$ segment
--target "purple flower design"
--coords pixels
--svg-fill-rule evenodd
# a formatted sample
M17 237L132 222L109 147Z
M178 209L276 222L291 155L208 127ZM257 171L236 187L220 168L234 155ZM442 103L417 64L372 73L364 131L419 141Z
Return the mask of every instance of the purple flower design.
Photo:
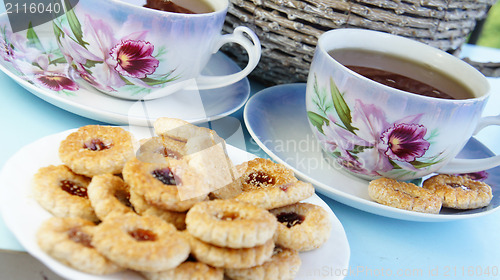
M373 149L364 149L358 156L365 159L364 166L367 170L379 170L385 172L392 170L393 166L385 154L386 149L380 139L381 133L387 129L391 124L386 120L384 112L379 108L372 104L365 104L360 100L356 100L353 113L353 125L359 128L358 136L368 142L369 142Z
M75 91L79 89L78 83L76 83L65 74L67 65L65 63L61 64L51 64L50 61L53 55L41 54L35 59L31 61L17 60L13 63L18 70L24 75L24 79L31 81L36 84L54 91L60 91L64 90Z
M352 172L360 174L376 176L377 176L381 175L376 172L369 170L365 168L366 165L362 158L357 159L350 154L346 155L348 156L345 156L337 158L337 162L342 166L348 169Z
M106 91L115 91L116 89L126 85L126 83L119 74L132 77L129 82L143 86L145 84L139 80L154 72L159 63L152 55L154 48L150 43L144 41L147 31L134 32L117 39L111 27L102 20L94 19L90 16L86 16L82 31L83 31L83 38L88 44L84 46L80 44L70 37L71 31L64 28L62 28L65 35L59 38L60 43L65 53L66 58L82 78L98 89ZM90 60L91 66L86 65Z
M57 91L66 90L75 91L79 89L79 87L74 81L70 79L66 76L62 74L54 73L49 73L51 74L38 75L35 77L36 81L36 83L41 85L52 90Z
M0 56L6 61L15 63L18 60L22 60L31 61L35 59L42 54L42 50L39 50L30 46L27 39L18 33L12 33L12 31L8 29L4 29L5 34L0 34ZM13 65L15 67L17 66Z
M384 132L382 133L381 140L387 147L385 154L391 159L406 162L412 162L417 158L422 157L429 148L430 144L424 137L427 131L427 130L424 126L416 124L396 124Z
M167 42L163 42L154 34L150 34L151 25L143 26L143 20L138 16L131 15L125 18L119 17L111 18L98 14L79 5L53 21L53 29L60 49L71 68L70 76L80 78L88 85L102 92L125 97L135 97L149 94L153 89L161 88L181 78L181 74L177 70L177 58L170 59L171 54ZM156 28L156 22L151 23Z
M1 51L0 49L1 55L5 61L11 61L15 59L15 53L13 47L12 49L12 45L7 42L2 38L1 42L0 40L1 47Z
M324 125L322 128L324 133L324 137L321 133L319 136L320 140L324 148L333 153L337 148L343 156L347 156L349 150L353 150L357 146L371 146L371 144L365 140L359 137L355 134L344 129L337 125L337 121L333 116L329 115L329 125Z
M152 56L154 50L154 46L150 42L146 42L137 40L127 40L117 45L111 50L110 55L116 62L115 70L124 76L128 76L136 78L144 78L148 75L154 73L159 64L158 60Z

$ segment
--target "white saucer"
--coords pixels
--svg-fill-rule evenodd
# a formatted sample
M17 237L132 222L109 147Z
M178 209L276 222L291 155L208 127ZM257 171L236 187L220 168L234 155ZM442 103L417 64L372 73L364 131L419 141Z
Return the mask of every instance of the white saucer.
M54 91L33 82L28 76L24 75L13 67L13 62L0 58L0 69L21 86L40 98L52 104L70 112L89 118L113 124L144 126L150 126L154 120L160 117L170 117L179 118L194 123L199 123L218 119L231 114L243 106L250 96L250 86L247 78L229 86L208 90L182 90L166 97L144 101L135 101L115 98L92 89L80 87L77 91ZM225 55L220 52L212 56L203 73L207 75L223 75L235 73L241 70L238 65ZM33 28L43 48L42 54L49 54L56 59L63 59L58 49L52 29L51 22ZM6 15L2 14L0 18L0 25L2 29L9 26ZM25 39L28 35L26 30L15 34ZM59 63L57 67L64 67L64 63ZM0 34L0 42L4 36Z
M40 249L36 241L36 233L42 222L52 216L40 206L32 195L31 186L32 177L39 168L52 164L56 165L61 163L58 157L58 150L59 144L67 135L76 130L70 130L42 138L24 147L7 161L0 173L0 201L1 213L7 226L22 245L26 251L46 265L55 272L66 279L93 280L102 279L143 279L138 275L130 271L123 272L105 276L92 275L75 270L53 259ZM343 279L349 268L350 250L348 242L343 226L327 204L316 195L305 201L321 206L328 212L332 226L331 234L329 240L319 248L311 251L299 253L302 263L296 279L306 280L318 275L326 275L323 279L338 280ZM256 157L240 149L227 145L227 152L233 163L238 164ZM150 132L144 127L134 132L135 139L141 139L150 137Z
M258 92L248 101L244 111L244 120L251 136L257 143L272 159L289 167L301 178L314 184L318 191L340 202L358 209L379 215L404 220L434 222L455 220L476 217L488 214L500 208L500 167L488 171L488 177L485 181L492 187L494 196L489 206L475 210L457 211L443 209L440 214L429 214L407 211L379 204L371 200L367 192L368 181L353 176L342 172L331 166L323 157L321 149L309 127L305 106L305 84L291 84L271 87ZM478 158L491 156L491 152L477 140L471 139L459 156L465 158Z

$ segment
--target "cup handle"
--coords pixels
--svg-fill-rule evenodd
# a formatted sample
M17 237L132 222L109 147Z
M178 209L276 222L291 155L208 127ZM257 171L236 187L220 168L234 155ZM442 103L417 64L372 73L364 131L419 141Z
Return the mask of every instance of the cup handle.
M236 43L242 46L246 50L248 57L248 63L244 69L236 73L222 76L213 76L201 75L196 78L197 86L198 89L209 89L223 87L238 82L250 74L256 67L260 59L262 50L259 38L249 27L239 26L230 34L222 35L218 42L214 45L213 53L217 53L223 45L229 43Z
M466 173L477 172L487 170L496 167L500 165L500 155L496 155L491 157L480 159L453 159L449 162L443 167L436 172L441 173L446 173L450 174L459 173L457 174ZM495 125L500 125L500 115L496 116L492 116L486 117L481 118L473 134L474 135L478 133L481 130L488 126Z

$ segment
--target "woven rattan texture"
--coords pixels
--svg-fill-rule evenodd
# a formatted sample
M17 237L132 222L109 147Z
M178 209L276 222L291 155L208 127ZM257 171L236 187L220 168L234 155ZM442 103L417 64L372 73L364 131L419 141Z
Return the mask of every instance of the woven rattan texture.
M318 37L325 31L338 28L360 28L381 31L399 35L417 40L446 51L453 52L463 44L475 26L477 21L486 17L489 8L496 0L457 1L453 0L405 0L393 1L371 0L230 0L231 2L223 31L230 32L237 26L244 25L253 29L260 38L263 50L261 61L253 72L252 77L267 85L298 82L305 82ZM246 63L246 54L239 47L227 46L222 50L242 65Z

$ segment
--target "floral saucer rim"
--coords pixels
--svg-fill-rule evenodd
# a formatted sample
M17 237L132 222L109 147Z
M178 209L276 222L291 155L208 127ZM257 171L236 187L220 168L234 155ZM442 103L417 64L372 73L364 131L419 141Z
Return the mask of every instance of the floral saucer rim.
M116 98L94 91L83 89L79 91L91 92L93 97L97 98L93 103L73 101L64 96L55 95L50 91L29 83L22 79L18 75L8 70L0 61L0 70L18 84L31 93L45 101L55 106L80 116L112 124L121 125L152 126L151 124L156 118L164 116L180 118L195 124L212 121L228 116L242 108L250 96L250 84L248 79L246 78L232 85L218 89L219 93L215 95L213 94L214 90L206 90L200 91L201 98L205 108L209 108L207 114L201 114L198 111L191 115L181 107L176 107L182 100L190 98L178 98L184 91L162 98L158 99L143 101L134 101ZM183 115L170 114L154 115L155 111L134 116L128 115L126 109L134 107L145 106L161 107L162 104L166 105L165 112L170 108L174 108ZM223 63L222 67L235 69L238 66L223 53L216 53L213 58L214 61L218 61ZM99 100L112 104L107 109L93 107L97 104L99 104ZM217 66L213 63L209 62L207 68ZM169 105L169 100L175 102Z
M442 222L472 218L490 214L500 209L500 172L489 172L489 177L486 182L493 186L494 197L489 207L465 211L457 211L447 210L439 214L431 214L408 211L379 204L369 198L367 189L368 181L340 171L328 163L322 154L321 149L308 125L305 104L305 92L306 84L298 83L273 86L260 91L250 98L244 109L244 121L250 135L260 148L274 160L292 169L298 177L313 184L319 192L339 202L366 212L395 219L424 222ZM461 153L465 158L480 155L486 156L492 154L479 140L471 139ZM293 122L293 130L289 127Z

